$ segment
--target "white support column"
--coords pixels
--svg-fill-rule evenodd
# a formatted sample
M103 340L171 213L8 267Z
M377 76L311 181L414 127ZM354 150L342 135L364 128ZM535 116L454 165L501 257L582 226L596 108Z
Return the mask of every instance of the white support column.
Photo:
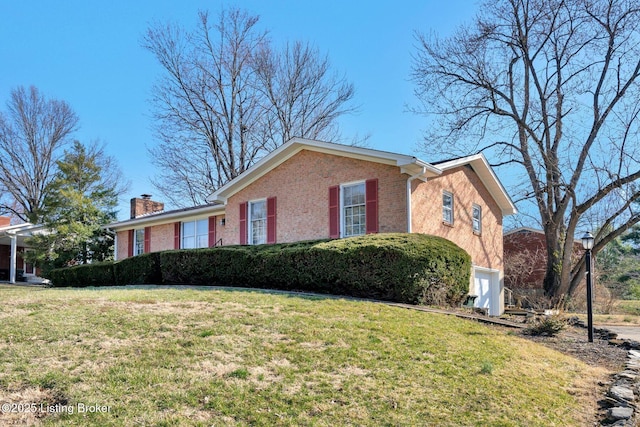
M14 233L13 235L9 235L11 241L10 250L10 275L9 279L12 284L16 283L16 274L17 252L17 237Z

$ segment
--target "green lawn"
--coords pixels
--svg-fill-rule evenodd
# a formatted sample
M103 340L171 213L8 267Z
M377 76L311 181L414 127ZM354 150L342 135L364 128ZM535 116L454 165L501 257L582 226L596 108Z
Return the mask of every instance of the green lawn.
M470 321L365 302L293 296L244 290L184 289L47 289L0 286L0 403L26 404L36 410L39 424L59 426L110 425L162 426L185 425L312 425L323 426L354 425L523 426L584 425L595 410L594 388L607 372L589 367L574 359L519 338ZM18 421L35 422L34 413L0 413L0 425ZM85 412L97 406L109 412Z

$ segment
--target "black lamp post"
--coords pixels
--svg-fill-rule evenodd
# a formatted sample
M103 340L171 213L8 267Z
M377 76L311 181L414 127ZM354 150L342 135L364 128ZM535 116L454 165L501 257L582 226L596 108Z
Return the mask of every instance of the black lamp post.
M591 254L594 244L594 236L589 232L585 232L581 239L583 247L586 251L586 264L587 284L586 282L587 290L587 312L588 334L588 341L593 343L593 309L592 305L593 301L592 290L592 277Z

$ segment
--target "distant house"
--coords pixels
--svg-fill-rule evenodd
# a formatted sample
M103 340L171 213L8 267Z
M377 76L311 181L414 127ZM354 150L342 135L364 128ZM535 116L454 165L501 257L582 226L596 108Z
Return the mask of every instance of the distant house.
M26 223L11 225L11 218L0 216L0 281L7 281L11 283L16 283L16 281L23 281L34 280L37 276L37 271L33 264L26 262L21 255L30 249L26 243L25 240L34 234L42 231L44 226Z
M502 216L515 214L516 208L482 154L436 163L428 163L413 156L319 141L294 138L262 159L246 171L212 194L210 204L165 212L161 203L152 201L148 195L131 200L131 218L108 225L116 232L116 259L162 250L245 244L265 244L327 238L342 238L370 233L409 232L437 235L449 239L467 251L472 256L473 270L469 293L480 296L476 301L477 306L487 308L492 316L501 314L504 306Z
M543 293L543 281L546 271L547 254L546 250L545 233L541 230L525 227L521 227L504 233L505 282L506 287L523 295L534 295Z
M544 295L544 281L547 265L547 254L545 234L543 230L525 227L520 227L504 233L505 287L513 291L516 298L523 297L539 297ZM583 249L580 241L575 241L574 246L574 258L578 258L582 255Z

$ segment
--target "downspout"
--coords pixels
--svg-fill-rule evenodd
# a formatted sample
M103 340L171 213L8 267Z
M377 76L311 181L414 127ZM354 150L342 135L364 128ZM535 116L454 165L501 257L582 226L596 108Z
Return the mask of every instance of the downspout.
M407 213L407 233L412 233L412 205L411 198L412 190L411 192L412 184L413 180L425 175L426 171L426 167L423 166L421 172L416 174L409 177L407 181L406 193Z
M114 261L118 261L118 233L114 231L114 256L113 254Z

